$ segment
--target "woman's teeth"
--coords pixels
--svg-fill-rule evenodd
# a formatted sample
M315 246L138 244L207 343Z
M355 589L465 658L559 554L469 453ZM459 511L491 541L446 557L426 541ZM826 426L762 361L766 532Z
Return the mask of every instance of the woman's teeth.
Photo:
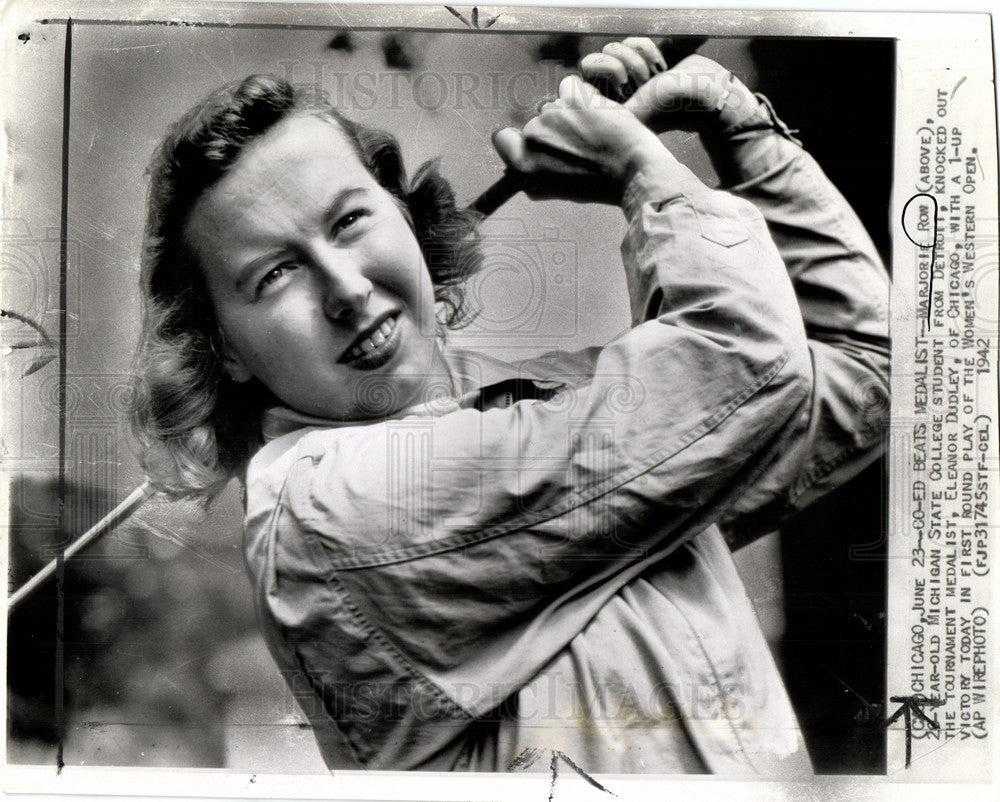
M361 341L358 345L353 347L348 354L349 358L357 358L374 350L385 343L395 328L396 322L394 318L389 318L383 322L373 334Z

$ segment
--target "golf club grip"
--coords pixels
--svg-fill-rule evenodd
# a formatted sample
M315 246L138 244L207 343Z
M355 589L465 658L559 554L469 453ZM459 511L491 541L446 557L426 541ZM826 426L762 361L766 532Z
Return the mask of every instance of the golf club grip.
M507 169L504 174L475 199L467 208L481 215L484 219L489 217L521 190L522 186L521 175Z
M516 194L523 189L525 177L515 171L508 169L504 174L484 191L467 207L467 211L475 212L481 215L484 219L490 217ZM638 119L645 124L650 116L650 109L644 108L637 108L632 111Z

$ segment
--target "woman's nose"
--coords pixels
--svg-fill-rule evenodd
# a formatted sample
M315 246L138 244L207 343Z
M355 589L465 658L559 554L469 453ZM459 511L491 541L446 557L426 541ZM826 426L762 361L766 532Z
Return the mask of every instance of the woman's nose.
M331 319L342 320L361 314L368 304L373 290L373 285L359 265L339 258L335 264L326 263L321 266L323 281L323 305L325 314Z

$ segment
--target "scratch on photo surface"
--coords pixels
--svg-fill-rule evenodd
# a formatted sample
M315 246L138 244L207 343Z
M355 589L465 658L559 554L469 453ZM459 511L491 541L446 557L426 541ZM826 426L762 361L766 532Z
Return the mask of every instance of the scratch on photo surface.
M204 49L200 52L202 56L216 72L224 83L228 80L226 76L216 63L215 63Z
M828 668L826 668L827 672L848 691L859 699L867 707L872 707L871 703L849 685L839 676L834 672Z
M477 134L477 135L481 133L469 119L464 116L461 112L456 109L453 109L452 112L466 123L472 131L473 133Z
M948 737L925 753L921 754L918 759L920 760L924 760L937 751L943 748L953 741L958 740L960 736L956 731L956 733Z
M944 741L935 746L927 752L921 755L916 759L923 760L931 756L933 753L946 746L959 737L957 733L956 734L946 738ZM897 775L909 769L913 761L911 761L911 764L904 765L904 767L888 773L887 776Z
M119 52L135 50L142 50L162 47L167 44L164 42L155 43L129 46L112 46L105 48L107 51L114 52Z
M186 549L215 567L232 574L240 573L239 569L234 568L199 548L194 544L168 527L154 524L146 520L136 520L135 524L139 529L148 531L152 535Z
M425 111L422 107L419 115L414 130L414 134L415 138L419 135L420 129L425 115Z
M978 166L980 175L985 175L986 173L985 169L980 158L977 148L971 148L971 153L975 154L976 162Z

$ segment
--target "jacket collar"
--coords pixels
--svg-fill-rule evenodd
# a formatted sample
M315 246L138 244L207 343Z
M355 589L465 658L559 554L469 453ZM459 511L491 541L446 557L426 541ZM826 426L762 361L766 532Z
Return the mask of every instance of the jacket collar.
M449 368L451 389L442 386L429 398L382 418L361 420L338 420L309 415L285 406L275 406L265 411L262 423L262 432L266 443L300 429L310 427L333 428L368 425L388 420L398 420L409 417L437 417L460 409L474 407L482 388L514 378L543 379L528 363L514 365L483 353L460 348L448 347L443 355Z

